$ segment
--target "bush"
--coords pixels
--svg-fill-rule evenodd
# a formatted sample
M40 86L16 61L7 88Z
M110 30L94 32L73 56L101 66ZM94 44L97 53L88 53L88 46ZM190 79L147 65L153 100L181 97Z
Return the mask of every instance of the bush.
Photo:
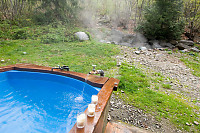
M61 36L57 34L49 33L47 34L42 36L41 38L41 42L46 44L51 43L56 43L60 42L64 40L64 37L62 40L62 36Z
M44 43L50 43L67 42L73 42L78 40L74 35L74 33L80 30L81 29L71 28L74 27L69 24L67 25L62 25L58 23L52 23L52 24L45 27L42 31L44 33L39 33L41 34L45 34L41 36L41 42Z
M27 39L28 36L27 31L29 29L25 28L21 28L23 29L15 29L13 35L12 39Z
M182 19L181 21L182 11L182 6L183 8L182 0L156 0L152 5L152 6L146 9L144 13L144 21L136 28L141 32L149 39L168 40L176 40L180 39L182 32L183 34L184 24Z

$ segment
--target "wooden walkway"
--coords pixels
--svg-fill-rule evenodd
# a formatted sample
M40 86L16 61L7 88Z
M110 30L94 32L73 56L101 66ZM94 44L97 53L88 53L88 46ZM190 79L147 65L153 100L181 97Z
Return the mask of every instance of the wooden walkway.
M120 123L108 122L107 127L106 125L105 133L149 133L147 131L136 127L131 126L131 127L127 125Z

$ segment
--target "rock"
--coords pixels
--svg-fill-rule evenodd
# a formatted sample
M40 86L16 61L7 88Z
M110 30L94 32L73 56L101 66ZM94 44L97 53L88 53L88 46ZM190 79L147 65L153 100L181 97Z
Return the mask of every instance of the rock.
M119 43L115 41L112 41L111 44L115 44L118 45Z
M140 53L140 51L135 51L135 54L139 55Z
M194 42L190 40L180 40L179 43L182 43L188 46L194 46Z
M160 44L160 46L164 47L168 47L172 49L172 48L176 47L170 43L164 42L166 41L161 41Z
M2 59L1 62L5 62L6 61Z
M189 49L191 50L190 51L196 52L200 52L200 50L198 48L194 47Z
M170 43L175 46L176 45L179 43L175 40L171 40Z
M107 120L110 121L111 119L111 117L109 113L108 116Z
M151 45L155 44L159 44L159 41L157 40L150 40L149 43Z
M115 109L111 108L109 109L112 111Z
M24 55L28 54L26 53L28 52L23 52Z
M187 49L182 50L185 52L189 52L189 50Z
M117 67L120 67L121 66L121 62L118 62L117 65Z
M163 47L159 45L159 41L157 40L153 40L149 41L149 43L153 49L162 48L163 48Z
M121 89L121 93L124 93L123 89L122 91Z
M194 121L195 126L196 125L198 125L200 124L196 121Z
M191 126L190 125L187 121L186 124L187 126Z
M89 40L89 36L84 32L76 32L75 35L80 41L84 41Z
M105 43L110 44L112 43L108 41L108 42Z
M146 51L148 49L145 47L139 47L138 49L142 51Z
M141 43L137 42L137 43L132 44L132 46L137 48L142 47L146 47L147 49L151 49L151 45L150 47L149 43Z
M180 50L180 52L185 53L190 51L187 49L183 49L185 50Z
M156 128L159 129L161 128L161 125L159 124L155 124Z
M182 43L178 43L176 46L179 50L190 49L190 47L189 46Z

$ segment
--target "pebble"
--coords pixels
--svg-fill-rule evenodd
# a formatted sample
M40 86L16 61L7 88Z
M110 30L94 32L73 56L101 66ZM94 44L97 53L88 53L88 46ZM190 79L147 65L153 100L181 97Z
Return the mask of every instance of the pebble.
M186 124L187 126L191 126L190 125L187 121Z
M200 124L196 121L194 121L195 126L196 125L198 125Z
M117 67L120 67L121 66L121 62L118 62L117 65Z
M110 121L111 119L111 117L108 113L108 117L107 120Z
M139 55L140 53L140 51L135 51L135 54Z
M5 62L5 60L1 60L1 62Z

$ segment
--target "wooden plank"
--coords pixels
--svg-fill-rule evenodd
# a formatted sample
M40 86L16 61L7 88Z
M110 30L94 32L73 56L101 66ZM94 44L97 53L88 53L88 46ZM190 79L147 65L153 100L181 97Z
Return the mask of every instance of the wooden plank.
M96 107L95 116L92 118L86 117L88 118L85 126L84 129L79 129L77 128L77 124L75 124L69 133L87 133L102 133L103 126L105 121L102 120L105 120L101 118L105 115L102 113L106 113L104 112L106 105L107 105L112 93L113 89L116 84L115 83L119 84L119 80L118 79L110 78L105 84L99 92L98 95L99 101ZM87 108L85 111L86 115L87 113Z
M49 73L54 74L61 75L77 79L82 81L85 82L86 77L87 79L87 83L93 86L101 88L107 81L110 78L104 77L102 77L94 75L90 75L88 76L87 74L75 72L62 70L56 69L55 68L52 72L51 69L51 67L40 66L32 64L15 64L17 65L13 65L2 67L0 67L0 72L2 72L12 70L27 71L38 72Z

